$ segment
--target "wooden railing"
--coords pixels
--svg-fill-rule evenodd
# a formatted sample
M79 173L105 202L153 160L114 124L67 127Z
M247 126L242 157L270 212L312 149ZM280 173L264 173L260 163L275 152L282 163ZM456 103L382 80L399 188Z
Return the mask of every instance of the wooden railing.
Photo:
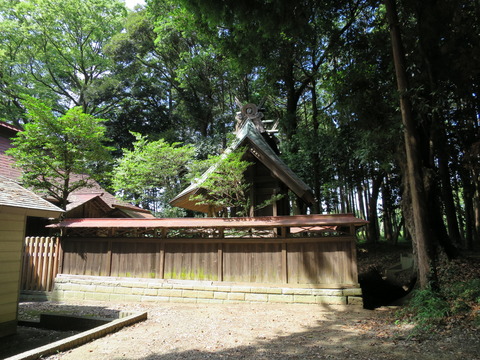
M55 237L26 237L25 242L23 256L22 269L21 290L42 291L51 291L53 287L53 283L58 271L58 266L60 247L59 238Z

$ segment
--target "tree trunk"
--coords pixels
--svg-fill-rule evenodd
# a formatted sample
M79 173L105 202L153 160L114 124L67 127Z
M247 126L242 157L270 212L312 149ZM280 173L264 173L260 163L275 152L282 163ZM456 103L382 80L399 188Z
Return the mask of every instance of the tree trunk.
M390 185L388 182L388 177L386 177L382 188L382 197L383 216L384 232L384 236L387 242L391 244L394 243L394 238L393 221L392 217L393 212L392 211L393 205L390 200Z
M381 185L383 181L383 174L378 174L372 181L372 186L370 198L368 204L368 219L369 223L367 227L368 227L368 242L373 243L378 243L380 236L378 218L377 204Z
M363 188L361 183L357 184L357 197L358 207L359 213L361 218L365 218L366 216L365 208L363 198Z
M386 9L388 21L390 28L393 56L397 81L397 87L400 94L400 106L404 131L404 137L407 165L407 180L411 196L413 220L416 233L412 234L415 238L419 283L421 288L425 288L432 284L434 272L434 266L433 239L431 239L427 204L425 191L422 177L423 171L420 159L420 151L419 136L415 121L412 114L412 108L410 100L407 94L408 88L408 84L405 63L405 57L398 23L398 19L394 0L385 0Z
M312 154L313 176L314 186L314 191L316 200L314 206L313 213L317 214L321 214L321 195L320 172L320 155L318 151L314 151ZM318 107L317 102L316 81L313 81L311 89L312 101L311 99L312 109L312 114L313 136L317 139L319 135L318 133L319 123L318 119L319 115Z

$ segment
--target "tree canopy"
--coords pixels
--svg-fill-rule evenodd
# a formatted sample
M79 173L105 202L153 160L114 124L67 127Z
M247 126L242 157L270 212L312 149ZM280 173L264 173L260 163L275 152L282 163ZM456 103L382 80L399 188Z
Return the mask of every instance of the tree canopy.
M20 124L32 121L25 105L29 95L39 99L54 111L58 120L79 105L83 114L100 115L105 119L118 167L133 174L136 166L144 178L160 172L141 167L137 157L156 145L174 153L187 145L185 152L200 160L222 152L235 125L236 99L264 105L268 120L278 121L281 157L314 190L316 201L310 212L353 212L369 220L369 225L361 237L370 243L385 239L394 243L402 239L419 240L417 211L412 211L418 189L423 188L426 240L434 258L436 249L442 248L450 256L455 256L454 247L475 248L480 242L480 125L479 120L480 40L478 4L467 0L399 1L394 11L399 21L387 22L389 0L322 1L252 0L247 1L173 0L148 0L145 8L127 11L120 0L61 1L57 0L0 0L0 120ZM133 190L124 176L113 188L146 207L153 202L146 197L147 189L159 189L156 194L163 205L183 181L182 176L165 178L155 185L145 182ZM412 156L404 137L406 127L399 99L410 104L411 121L407 133L415 135L417 148ZM398 87L392 49L402 50L405 87ZM390 34L393 24L398 32L398 47L392 45ZM417 161L417 185L412 182L411 160Z
M152 211L159 215L165 215L169 213L170 207L168 203L182 188L185 184L185 176L188 170L187 165L192 161L195 149L192 145L181 146L177 143L169 144L162 139L155 141L149 141L138 133L134 133L136 139L133 150L123 149L123 156L118 160L113 172L112 184L115 191L119 193L122 198Z
M106 129L103 123L104 119L98 119L89 114L85 114L80 107L71 108L64 115L56 116L49 107L33 98L27 98L24 103L29 121L13 142L13 147L6 152L15 158L17 167L21 167L23 174L22 180L23 184L52 197L58 201L62 209L66 209L69 194L78 189L89 186L90 179L94 179L108 169L110 158L110 149L105 146L106 139L105 134Z

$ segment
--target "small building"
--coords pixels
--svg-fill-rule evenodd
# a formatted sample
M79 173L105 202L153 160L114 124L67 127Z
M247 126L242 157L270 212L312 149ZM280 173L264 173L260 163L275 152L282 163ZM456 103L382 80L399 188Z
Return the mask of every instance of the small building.
M243 159L253 163L245 172L245 179L249 184L250 216L282 216L294 214L305 214L307 208L313 205L315 198L312 189L300 179L280 158L274 135L275 130L267 130L262 119L263 115L255 104L247 104L242 107L242 111L237 116L236 140L226 151L226 153L243 148L247 149ZM214 166L205 172L202 177L171 200L170 205L206 213L210 216L219 209L212 209L207 205L197 203L192 197L202 192L202 184L212 171L216 171ZM278 195L282 195L279 199L267 206L259 208L259 205ZM295 209L291 209L291 204L295 205Z
M61 209L38 196L32 192L24 188L15 182L0 175L0 261L1 265L0 270L0 337L16 333L18 304L19 294L19 287L21 272L21 262L27 217L58 218L63 212Z

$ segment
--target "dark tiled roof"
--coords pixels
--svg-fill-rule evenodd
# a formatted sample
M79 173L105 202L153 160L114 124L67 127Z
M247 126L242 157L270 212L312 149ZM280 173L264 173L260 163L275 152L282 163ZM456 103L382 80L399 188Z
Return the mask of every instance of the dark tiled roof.
M52 213L51 216L57 216L63 211L58 207L43 199L29 190L24 188L17 183L2 176L0 176L0 207L7 207L38 210Z

